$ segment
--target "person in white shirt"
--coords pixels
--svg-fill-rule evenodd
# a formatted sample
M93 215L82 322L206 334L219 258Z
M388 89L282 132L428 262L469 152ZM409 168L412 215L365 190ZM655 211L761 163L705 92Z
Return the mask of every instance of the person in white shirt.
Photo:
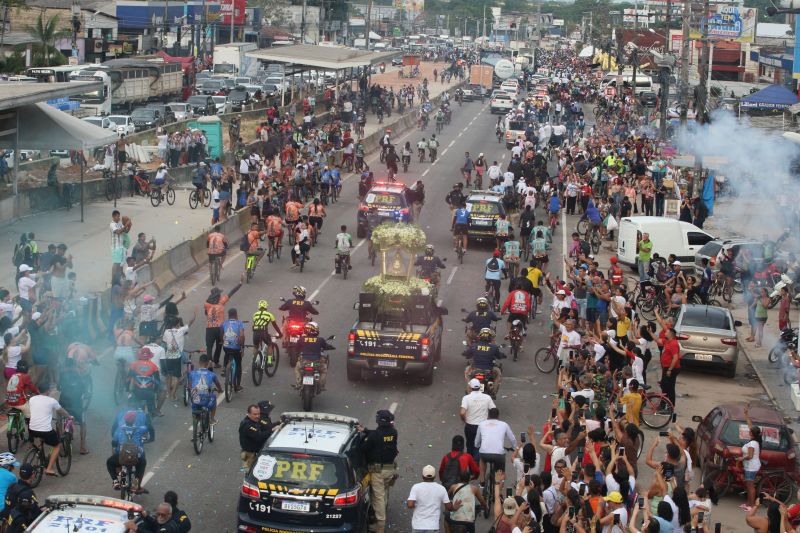
M557 318L553 321L558 327L561 334L561 340L558 347L557 358L562 362L565 367L568 365L569 353L572 351L578 351L581 347L581 336L575 329L575 321L571 319L566 321L562 324ZM560 296L563 291L558 291Z
M442 506L448 511L454 511L461 507L461 501L451 502L445 487L435 482L436 470L432 465L426 465L422 470L422 482L413 485L407 499L407 508L413 509L412 520L412 533L418 533L439 531Z
M499 410L495 407L491 407L488 413L488 419L479 424L475 442L475 446L478 448L480 456L480 472L479 479L481 484L483 483L487 461L491 461L498 465L500 469L505 470L505 442L508 441L511 448L515 448L517 444L516 439L508 424L499 419Z
M35 274L32 273L33 268L26 264L21 264L18 269L20 274L18 281L19 302L23 312L26 316L31 316L33 305L36 299L36 290L37 282L34 278Z
M761 467L760 455L760 451L762 444L762 439L761 428L758 426L754 426L749 416L749 405L746 405L744 409L745 419L749 429L749 441L741 447L742 455L736 459L741 462L744 470L744 477L748 500L747 504L748 510L754 505L756 496L755 490L755 486L757 474Z
M566 126L562 124L559 124L552 127L552 135L555 136L560 137L563 139L567 132Z
M164 358L162 370L167 379L166 383L167 387L167 393L173 401L177 400L176 391L178 382L182 376L182 360L184 349L185 337L194 321L196 320L197 314L196 309L193 318L189 321L188 325L184 325L182 319L178 317L171 317L165 321L165 329L162 339L164 343L166 353Z
M498 181L502 174L502 171L496 160L487 170L487 174L492 184Z
M463 397L461 402L460 415L461 419L465 422L464 433L466 442L467 452L477 458L477 449L475 445L475 440L477 433L479 424L488 418L489 409L496 407L496 406L490 395L480 391L480 381L474 378L467 383L471 392Z
M31 439L39 439L45 444L52 447L47 467L44 471L46 475L57 477L58 473L53 469L60 450L60 440L58 434L53 427L53 416L54 412L64 417L73 418L66 410L62 408L58 401L50 396L56 389L49 383L39 383L41 394L31 397L29 403L31 417L29 426Z
M628 514L624 502L623 496L618 491L611 491L604 499L607 503L607 513L598 522L603 526L602 533L622 533L627 530Z
M583 389L571 392L571 397L574 398L577 396L582 396L586 398L586 402L589 406L593 403L595 395L594 391L591 387L591 380L588 375L583 375L580 379L580 383Z
M522 152L522 148L519 144L515 144L511 149L512 158L518 158L520 157Z

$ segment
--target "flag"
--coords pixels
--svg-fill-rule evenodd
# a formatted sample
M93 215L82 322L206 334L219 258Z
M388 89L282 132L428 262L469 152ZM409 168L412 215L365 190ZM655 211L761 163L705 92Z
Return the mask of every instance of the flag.
M715 176L713 173L709 173L706 178L703 188L701 199L705 204L708 210L708 215L711 216L713 215L713 209L715 194Z

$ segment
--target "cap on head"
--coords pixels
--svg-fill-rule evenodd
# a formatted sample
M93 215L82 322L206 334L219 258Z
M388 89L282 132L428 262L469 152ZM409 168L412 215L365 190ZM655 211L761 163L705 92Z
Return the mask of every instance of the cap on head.
M21 264L19 267L19 272L22 273L28 272L33 270L34 269L30 266L26 264Z
M20 466L19 471L19 477L24 480L27 480L31 478L34 472L34 469L32 465L28 463L25 463Z
M470 389L475 390L479 390L480 388L480 381L474 378L469 381L469 385Z
M616 491L611 491L604 499L605 501L613 503L620 504L624 501L622 496L620 492Z
M422 475L424 479L434 479L436 474L436 469L431 465L426 465L422 470Z
M504 498L503 505L503 514L507 516L513 516L517 511L518 507L515 498L511 496Z

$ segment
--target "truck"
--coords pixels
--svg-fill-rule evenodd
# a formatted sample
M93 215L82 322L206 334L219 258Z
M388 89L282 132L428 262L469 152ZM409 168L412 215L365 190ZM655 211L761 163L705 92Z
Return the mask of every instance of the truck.
M486 90L490 92L492 88L492 83L494 70L492 66L488 65L472 65L470 69L470 85L482 85Z
M232 76L248 76L255 75L258 68L258 62L255 58L247 57L246 53L256 50L258 48L256 43L242 42L236 42L232 43L214 45L213 64L212 71L216 74L222 74Z

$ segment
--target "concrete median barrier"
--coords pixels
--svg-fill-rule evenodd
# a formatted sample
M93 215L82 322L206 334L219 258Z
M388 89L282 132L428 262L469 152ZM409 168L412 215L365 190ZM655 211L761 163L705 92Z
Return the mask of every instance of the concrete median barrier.
M155 285L157 286L159 293L163 292L169 284L173 283L177 279L170 267L169 251L158 256L150 263L151 275L151 280L155 281Z
M190 245L191 254L194 260L199 265L201 265L208 261L207 243L208 231L204 231L202 234L189 241Z
M191 241L187 240L179 244L168 251L166 255L168 256L171 269L177 280L178 279L194 271L198 267L198 263L193 259L191 252Z

